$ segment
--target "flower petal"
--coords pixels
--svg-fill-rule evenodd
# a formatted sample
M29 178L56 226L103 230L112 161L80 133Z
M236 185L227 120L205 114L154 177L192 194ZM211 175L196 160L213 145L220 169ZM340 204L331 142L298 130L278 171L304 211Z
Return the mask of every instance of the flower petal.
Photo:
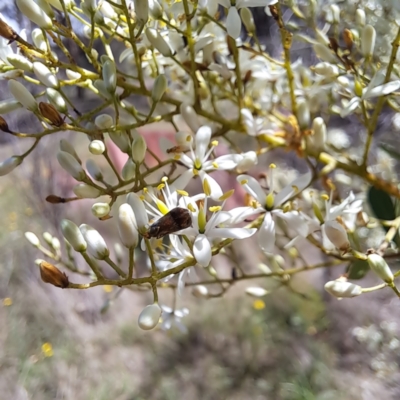
M199 174L203 182L205 178L206 178L211 190L211 195L210 197L215 200L218 200L223 194L222 190L220 186L215 179L210 176L210 175L203 171L199 171Z
M228 14L225 25L226 26L228 35L232 37L233 39L237 39L240 35L241 31L241 21L237 8L233 6L229 8Z
M265 206L266 196L265 192L264 191L259 182L254 178L249 175L238 175L237 180L249 194L253 197L259 202L260 202L262 206Z
M202 126L197 130L195 138L195 154L198 159L202 162L203 162L204 157L209 145L212 133L211 128L207 126Z
M309 229L306 221L305 220L298 211L292 211L286 212L286 213L281 210L274 210L271 212L275 215L277 215L284 220L285 220L288 225L288 227L292 229L299 235L303 237L307 237L309 233Z
M267 212L265 216L264 220L260 228L258 235L258 241L259 245L263 252L269 253L273 253L275 242L275 222L273 221L271 213Z
M391 93L398 90L400 87L400 80L396 80L396 81L389 82L385 84L378 86L366 91L362 96L362 100L365 100L371 98L390 94Z
M312 173L313 172L309 171L297 178L284 188L276 195L274 205L276 207L282 204L288 200L292 197L301 192L310 184L312 177Z
M196 238L193 245L193 252L197 262L200 266L207 267L210 263L212 257L211 246L209 241L205 235L203 234L199 234Z
M193 177L193 170L189 169L179 176L170 187L170 190L173 191L180 190L184 190L190 181Z
M215 228L207 232L207 236L211 238L223 238L240 239L244 239L250 237L254 234L256 233L257 229L253 228Z

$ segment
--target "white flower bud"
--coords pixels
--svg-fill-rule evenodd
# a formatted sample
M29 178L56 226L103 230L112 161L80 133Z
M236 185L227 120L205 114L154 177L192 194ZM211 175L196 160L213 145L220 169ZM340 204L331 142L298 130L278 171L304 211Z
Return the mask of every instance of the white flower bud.
M170 47L168 44L156 29L152 28L146 28L146 29L145 33L147 38L153 47L159 51L164 57L170 57L173 55Z
M148 215L145 207L143 202L140 197L140 196L133 192L132 192L127 195L127 203L130 205L134 212L136 219L137 226L140 230L141 229L145 228L148 224Z
M137 164L141 164L144 160L146 153L147 149L147 145L143 137L139 136L140 137L135 138L132 144L132 157L133 161Z
M32 39L36 47L41 50L45 52L47 51L47 45L45 40L44 39L43 33L41 29L37 28L36 28L31 32Z
M138 320L138 324L141 329L146 330L150 330L156 327L158 323L161 316L162 311L158 304L154 303L145 307L140 314Z
M9 80L8 85L9 90L16 100L20 102L24 107L31 111L35 111L38 109L38 105L35 99L25 86L23 85L19 82L15 80Z
M362 27L365 25L366 21L366 15L364 10L362 9L357 9L356 12L356 24Z
M83 236L87 243L87 247L88 251L93 257L97 259L102 260L109 256L109 250L107 246L105 241L98 231L86 224L81 224L79 228Z
M254 297L262 297L268 294L268 291L263 288L259 287L250 287L246 288L246 293L251 296Z
M240 35L241 31L241 21L237 8L233 6L231 6L228 11L228 13L225 24L227 31L228 35L232 37L233 39L237 39Z
M51 245L53 248L53 249L57 251L60 250L61 246L59 239L57 237L53 237L52 240Z
M93 159L88 159L86 162L86 168L90 176L94 179L99 181L103 179L103 175L101 170L100 168Z
M238 173L242 173L246 172L258 163L258 158L256 152L252 151L248 151L248 152L242 154L243 158L242 159L237 165L236 169Z
M59 151L57 154L57 159L62 168L78 181L83 180L86 176L86 174L82 167L76 159L76 158L69 153L64 151Z
M119 234L122 244L126 247L136 247L138 243L138 233L136 220L135 215L132 208L129 204L125 203L120 206L118 214L118 230Z
M27 72L32 72L33 68L33 64L25 57L19 54L12 54L8 56L7 55L7 59L10 64L11 64L16 68L20 69Z
M323 119L320 117L318 117L313 120L313 124L312 126L314 134L313 133L312 139L314 150L320 152L324 150L326 139L327 134L326 133L326 126Z
M377 254L369 254L367 257L367 261L370 267L381 279L387 283L392 283L394 279L393 273L383 257Z
M340 21L340 8L335 4L331 4L329 7L330 15L331 19L330 23L333 23L338 24Z
M2 162L0 162L0 176L3 176L8 174L12 171L19 165L21 164L23 160L21 157L17 156L12 156Z
M126 181L133 179L135 177L136 169L136 165L132 159L130 158L128 158L122 170L122 178Z
M339 70L337 66L326 62L321 62L314 66L314 71L319 75L326 77L335 77L339 75Z
M255 27L254 20L253 16L249 8L245 7L243 7L242 9L241 7L240 13L241 19L247 31L247 32L252 33L255 31Z
M115 93L117 81L117 74L115 62L110 59L107 59L104 63L102 72L103 80L105 85L105 89L111 94Z
M82 198L96 198L100 196L102 192L98 189L85 183L81 183L75 186L74 185L73 191L77 197Z
M129 137L126 132L122 131L113 131L108 133L110 138L113 142L121 151L125 153L129 153L131 146L130 140Z
M143 24L147 22L149 13L149 5L148 0L134 0L134 7L137 19L139 21Z
M366 58L371 57L374 51L375 44L376 38L376 32L374 27L370 25L366 25L363 29L362 31L361 38L361 52Z
M63 8L61 3L60 0L46 0L49 4L60 11L63 11ZM74 4L73 0L64 0L64 5L65 3L66 10L70 10L73 4Z
M105 149L105 145L103 141L99 140L94 140L90 142L89 147L89 151L94 155L100 155L104 153Z
M193 287L192 291L192 295L197 298L207 298L208 296L208 290L206 286L202 285L197 285Z
M40 62L34 62L33 65L33 72L34 72L36 76L42 84L50 88L57 89L59 88L59 83L57 77L51 72L49 68Z
M72 80L76 80L81 78L81 74L72 70L68 69L65 70L65 71L68 78L68 79Z
M186 103L182 103L180 107L180 113L185 122L190 128L193 132L197 132L197 131L201 126L196 113L193 107L190 105Z
M336 221L327 221L324 225L324 229L327 237L333 244L337 249L344 251L349 249L350 245L348 238L347 233L343 226Z
M76 224L71 221L67 219L63 219L61 222L61 227L62 233L64 237L73 248L76 252L84 252L87 248L87 244L81 232Z
M362 294L362 288L358 285L353 284L353 283L341 280L331 281L327 282L324 286L325 290L332 295L338 298L349 298L357 296Z
M53 10L47 1L48 0L35 0L38 5L50 18L54 18L55 16Z
M94 203L91 209L94 216L98 218L102 218L106 216L110 213L110 207L108 203Z
M301 129L306 129L309 127L310 123L310 111L308 102L306 99L300 98L297 103L298 107L297 112L297 117L299 125Z
M333 63L336 64L337 60L334 54L327 46L320 43L313 44L314 50L318 58L329 63Z
M95 124L98 128L103 129L107 129L112 127L114 122L112 117L110 115L106 114L101 114L95 118Z
M159 102L166 90L168 84L167 79L164 74L161 74L156 77L152 90L152 92L151 97L154 102Z
M81 164L81 161L75 150L75 149L71 144L71 143L64 139L61 139L59 143L60 150L66 152L70 154Z
M38 247L40 246L40 242L38 237L34 233L30 232L25 232L25 237L34 247Z
M163 13L163 11L161 6L158 1L159 0L150 0L149 7L150 14L153 19L156 20L160 19L162 17Z
M43 235L43 237L47 244L48 243L51 247L52 239L53 241L53 236L48 232L44 232Z
M64 99L60 93L56 90L52 88L48 88L47 87L46 92L47 97L50 102L58 111L62 113L66 113L68 110L67 105Z
M47 14L32 0L16 0L17 6L22 13L30 20L36 24L43 29L50 29L53 25L51 20Z
M21 103L15 99L10 99L12 98L1 101L0 102L0 115L4 115L15 110L16 110L21 107Z

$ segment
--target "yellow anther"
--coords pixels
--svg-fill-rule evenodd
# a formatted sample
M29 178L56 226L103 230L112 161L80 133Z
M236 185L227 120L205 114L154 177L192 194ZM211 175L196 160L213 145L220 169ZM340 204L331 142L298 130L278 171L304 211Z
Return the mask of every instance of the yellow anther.
M165 204L165 203L160 200L158 200L157 199L156 204L159 210L163 215L167 214L170 210L168 208Z
M143 195L141 195L139 196L142 201L146 200L145 199L145 196Z
M223 208L220 206L211 206L210 208L209 206L209 211L215 213L213 212L217 212L221 210Z
M211 194L211 188L207 179L205 178L203 181L203 190L206 195L206 196L210 196Z
M162 189L166 186L164 185L166 184L162 183L157 186L157 190L161 190Z
M244 185L248 183L248 180L246 179L244 179L239 182L241 183L239 184Z
M176 192L182 196L189 196L188 192L187 192L183 190L178 190L180 189L176 190Z
M327 194L323 194L322 196L321 194L321 199L328 201L329 200L329 196Z
M192 140L192 136L191 135L187 135L186 137L186 141L189 142Z
M212 164L212 166L216 169L218 169L218 163L214 161Z
M215 140L211 142L211 145L215 147L218 146L218 142L219 141Z
M192 212L196 212L196 210L193 205L194 204L189 203L187 206L188 209Z
M294 185L292 185L292 187L296 193L300 191L299 190L298 186Z
M148 193L148 189L145 187L144 189L143 187L143 192L146 193Z
M227 199L233 195L234 191L234 189L232 189L230 190L225 193L217 200L222 201L223 201Z
M273 163L272 162L269 166L269 168L273 169L277 168L275 164Z
M180 154L175 154L173 158L175 160L180 160L181 156Z
M168 177L166 176L165 176L160 180L165 183L166 182L168 181Z

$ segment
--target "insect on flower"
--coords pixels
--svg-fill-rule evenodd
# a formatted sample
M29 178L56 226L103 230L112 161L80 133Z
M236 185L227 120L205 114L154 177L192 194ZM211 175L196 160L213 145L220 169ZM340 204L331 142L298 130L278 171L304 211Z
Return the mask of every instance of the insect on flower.
M158 239L168 234L170 234L192 226L192 220L189 212L186 208L176 207L152 224L147 232L144 236L147 238L150 238L154 237Z

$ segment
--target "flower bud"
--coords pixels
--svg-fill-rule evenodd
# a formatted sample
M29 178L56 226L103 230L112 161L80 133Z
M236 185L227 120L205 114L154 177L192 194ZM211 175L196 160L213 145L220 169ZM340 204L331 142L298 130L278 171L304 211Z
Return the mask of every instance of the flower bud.
M357 9L356 12L356 24L363 27L365 25L366 19L366 15L364 10L362 9Z
M105 84L105 88L110 94L114 94L116 89L117 79L117 74L115 62L110 59L108 59L104 62L103 67L102 73L104 84Z
M353 284L353 283L341 280L331 281L327 282L324 286L325 290L332 295L339 298L349 298L357 296L362 294L362 288L358 285Z
M20 69L27 72L32 72L33 68L33 63L30 61L25 57L19 54L12 54L8 56L7 55L7 59L10 64L11 64L16 68Z
M192 291L192 295L197 298L208 298L208 290L206 286L202 285L197 285L193 287Z
M61 272L58 268L51 264L45 261L41 261L39 265L41 278L43 282L51 284L57 287L63 288L67 288L69 284L68 276L63 272Z
M66 171L74 178L79 181L85 179L86 175L86 174L82 167L79 163L75 158L75 157L68 153L64 151L59 151L57 154L57 159L62 168Z
M60 250L61 246L59 239L57 237L53 237L51 244L52 248L57 251Z
M95 118L95 124L98 128L103 129L107 129L111 127L112 127L114 122L112 117L110 115L106 114L101 114Z
M133 161L137 164L141 164L144 160L146 153L147 149L147 145L143 137L139 136L140 137L135 138L132 144L132 157Z
M48 103L42 102L39 103L39 108L41 115L45 118L50 121L51 124L57 127L64 125L64 120L53 105Z
M89 151L94 155L100 155L104 153L105 149L105 145L103 141L99 140L94 140L90 142L89 147Z
M51 20L47 14L32 0L16 0L17 6L22 13L30 20L43 29L50 29L53 25Z
M120 206L118 214L118 230L121 241L124 246L129 248L132 247L136 247L138 243L138 233L136 220L135 215L132 208L129 204L125 203Z
M23 160L21 157L17 156L12 156L2 162L0 162L0 176L3 176L8 174L12 171L19 165L21 164Z
M167 88L168 83L167 80L166 76L163 74L159 74L161 75L158 75L154 83L151 96L153 101L156 102L160 101Z
M362 31L361 38L361 52L365 57L370 58L372 55L374 51L375 44L376 38L376 32L374 27L370 25L366 25L363 29Z
M242 159L237 165L236 169L238 173L242 173L247 172L247 171L258 163L258 159L257 155L254 151L250 151L242 154L243 158Z
M246 293L251 296L254 297L262 297L268 294L268 291L263 288L259 287L250 287L246 288Z
M18 36L16 32L5 22L1 19L0 20L0 36L10 41L11 42L15 40Z
M130 158L128 158L122 170L122 177L125 181L133 179L135 177L136 169L136 165L132 159Z
M339 75L339 70L337 66L326 62L322 62L315 65L314 70L317 74L326 77L335 77Z
M97 259L102 260L109 256L109 250L103 238L98 231L86 224L81 224L79 228L83 236L87 243L87 247L88 251L93 257Z
M31 111L36 111L38 107L38 106L35 99L25 86L23 85L19 82L15 80L10 80L8 83L8 87L11 93L15 98L17 100L26 108Z
M108 133L110 138L113 142L121 151L125 153L129 153L131 146L130 140L129 137L126 132L122 131L113 131Z
M93 159L88 159L86 162L86 168L90 176L94 179L98 181L99 181L103 180L103 176L102 172L100 168Z
M323 119L320 117L318 117L313 120L313 124L312 126L314 134L313 133L312 139L314 150L318 151L319 152L323 151L326 141L326 126Z
M301 129L306 129L309 127L310 123L310 111L308 101L305 99L299 99L297 103L298 104L297 115L298 122Z
M102 192L98 189L85 183L81 183L75 186L74 185L73 191L76 196L80 198L96 198L100 196Z
M7 133L12 133L9 128L7 121L2 117L0 115L0 130Z
M182 103L180 107L180 113L185 122L190 128L193 132L197 132L197 131L201 126L199 122L198 117L193 107L190 105L186 103Z
M69 243L75 251L80 252L84 252L87 248L87 244L81 232L76 224L71 221L67 219L63 219L61 222L61 227L62 233L64 237Z
M60 11L64 12L62 11L64 10L60 0L46 0L49 4ZM70 10L73 5L75 4L74 1L75 0L64 0L64 5L65 3L66 10Z
M241 19L248 33L252 33L255 32L255 28L254 19L252 14L249 8L245 7L243 7L242 9L241 7L240 13Z
M155 20L157 20L161 18L163 14L163 11L161 6L158 1L159 0L153 0L149 5L149 9L151 17Z
M148 18L149 10L149 5L148 0L134 0L134 7L137 19L139 21L143 24L147 22Z
M48 0L35 0L39 7L51 18L55 18L54 12L53 10L47 1Z
M45 40L44 39L43 33L41 29L37 28L36 28L31 32L32 39L36 47L42 51L46 52L47 50L47 45Z
M56 90L52 88L48 88L47 87L46 92L47 97L50 102L57 110L58 111L62 113L66 113L68 110L67 105L64 99L60 93Z
M34 247L38 247L40 246L40 242L37 236L32 232L25 232L25 237Z
M340 8L335 4L331 4L332 5L329 5L330 18L331 20L327 22L337 24L340 22Z
M137 226L140 230L144 228L148 225L148 215L145 207L143 202L140 197L140 196L133 192L132 192L127 195L127 203L130 205L134 212L136 220Z
M336 64L337 60L333 52L325 45L320 43L317 43L313 45L315 53L316 53L317 57L324 61Z
M68 153L71 155L81 164L81 161L75 150L75 149L67 140L63 139L61 139L59 143L60 150Z
M45 241L45 242L51 246L52 241L53 237L49 232L45 232L43 233L43 237Z
M94 216L98 218L102 218L110 214L110 207L108 203L94 203L91 209Z
M387 283L392 283L394 279L393 273L383 257L377 254L369 254L367 257L367 261L370 267L381 279Z
M68 79L72 80L76 80L81 78L82 75L79 73L75 71L68 69L66 69L65 72L68 78Z
M156 327L158 323L161 316L162 311L158 304L154 303L145 307L140 314L138 320L138 324L141 329L146 330L150 330Z
M51 72L49 68L40 62L34 62L33 65L33 71L41 83L47 87L55 89L59 89L59 83L57 77Z
M15 110L16 110L21 107L21 103L15 99L5 99L7 100L0 101L0 115L4 115Z
M233 6L232 6L228 8L228 13L225 24L227 31L228 35L233 39L237 39L240 35L241 31L241 22L237 8Z
M345 251L349 249L350 245L348 238L347 233L343 226L336 221L328 221L324 223L324 228L326 235L336 248L340 250Z
M153 28L146 28L145 33L147 38L153 47L159 51L164 57L170 57L173 55L170 47L168 44L157 30Z

